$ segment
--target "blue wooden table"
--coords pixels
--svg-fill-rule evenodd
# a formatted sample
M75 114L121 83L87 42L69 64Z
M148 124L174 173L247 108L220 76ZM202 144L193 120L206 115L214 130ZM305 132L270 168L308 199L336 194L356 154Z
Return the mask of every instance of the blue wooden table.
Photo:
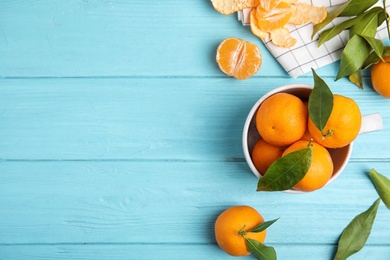
M0 259L231 259L215 242L213 226L216 218L224 209L234 205L251 205L269 220L281 217L269 230L265 243L275 248L279 259L331 259L335 252L338 239L344 227L358 214L367 209L378 197L368 174L371 167L390 178L390 101L376 94L370 86L369 72L365 74L366 90L360 90L345 79L334 81L338 68L338 61L316 71L328 82L332 91L355 99L364 115L380 111L383 119L384 130L358 136L355 142L351 160L339 178L323 189L308 194L256 193L257 180L245 162L241 144L242 131L246 116L254 103L267 92L281 85L293 83L313 84L311 72L292 80L257 38L251 34L249 27L243 27L235 15L224 16L214 10L209 0L172 1L60 0L12 1L2 0L0 4ZM242 81L224 76L215 62L216 47L226 37L239 37L257 44L263 53L263 65L255 77ZM390 259L390 212L381 202L371 234L365 247L350 259Z

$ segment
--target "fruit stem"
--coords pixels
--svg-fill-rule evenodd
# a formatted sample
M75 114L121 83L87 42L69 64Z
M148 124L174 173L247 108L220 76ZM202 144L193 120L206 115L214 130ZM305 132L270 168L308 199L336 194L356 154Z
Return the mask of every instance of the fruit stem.
M307 148L312 148L313 147L313 143L312 145L313 140L311 137L307 146Z
M237 233L238 235L242 235L245 239L245 236L247 232L246 229L245 231L246 226L245 224Z
M322 138L323 140L327 138L328 137L332 136L334 132L330 129L328 129L328 132L326 134L322 133Z

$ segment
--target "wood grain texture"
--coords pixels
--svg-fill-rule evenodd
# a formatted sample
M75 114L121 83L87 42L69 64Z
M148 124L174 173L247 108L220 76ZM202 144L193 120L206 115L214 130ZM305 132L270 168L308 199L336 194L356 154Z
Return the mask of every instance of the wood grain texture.
M235 15L225 16L214 10L209 0L196 0L186 1L174 0L161 2L129 1L116 1L112 0L94 1L69 0L65 2L57 0L49 1L39 0L37 1L1 1L0 6L0 58L0 77L53 77L152 76L174 77L179 76L196 76L223 77L215 61L216 48L223 39L230 37L244 38L258 45L262 51L264 62L257 76L276 77L289 77L256 36L251 33L249 27L242 26ZM328 69L322 71L332 76L337 74L337 64L331 64Z
M215 243L213 226L216 218L227 207L244 204L257 208L267 220L281 217L269 230L266 243L276 248L279 259L304 259L325 260L332 259L340 233L352 218L369 207L378 196L368 176L368 171L373 168L389 177L390 155L389 127L390 121L389 100L379 97L370 87L369 70L364 71L365 91L358 90L345 79L334 81L338 68L338 61L316 71L328 82L333 92L348 96L356 100L364 114L381 112L384 124L384 130L359 136L355 142L351 160L340 177L323 189L309 194L295 195L284 193L259 193L255 191L257 180L244 161L241 143L242 130L247 113L261 96L278 86L298 83L313 84L312 74L306 74L295 80L290 78L257 38L233 16L225 16L215 11L209 0L132 1L96 0L4 1L0 5L0 259L234 259L223 252ZM215 63L215 52L219 42L228 37L239 37L257 44L263 53L263 67L253 78L241 82L225 76ZM350 259L387 259L390 254L390 212L382 203L367 245Z
M178 244L173 247L169 245L159 244L104 244L92 245L87 244L83 245L27 245L5 246L0 245L0 258L6 258L11 254L15 260L34 259L93 259L100 260L109 259L126 260L130 259L145 260L161 259L161 253L173 260L190 259L237 259L237 257L233 257L226 254L215 244L204 245L200 244ZM278 259L308 259L315 260L332 259L334 245L307 245L303 251L301 245L275 245L276 250L281 253L278 254ZM387 259L390 252L389 248L372 245L367 245L357 254L349 258L355 260L363 260L370 259L374 254L379 259ZM243 260L254 259L252 256L238 258ZM153 253L158 251L160 254Z
M0 182L0 234L0 244L83 243L189 243L193 244L214 243L213 227L216 217L227 207L244 204L256 207L268 221L280 217L279 221L270 227L267 241L272 244L334 244L344 228L354 216L368 208L378 196L368 176L369 169L374 166L380 173L385 171L387 163L376 162L364 163L351 162L340 177L323 189L308 194L296 195L280 192L271 193L255 191L257 182L255 177L243 162L67 162L2 162L0 166L1 177ZM380 232L390 228L390 212L382 203L368 244L374 245L387 244L390 238L388 232Z
M243 158L241 142L242 130L247 114L258 99L267 92L281 85L296 83L312 84L313 80L308 78L297 81L289 79L270 79L266 80L250 79L244 82L228 79L161 79L148 78L146 79L18 79L0 80L0 118L2 122L0 126L0 158L4 160L22 159L31 160L48 160L130 159L187 160L234 160ZM336 83L329 81L333 91L355 99L360 106L363 114L381 112L385 126L383 130L359 136L355 143L355 148L352 155L354 159L368 158L373 159L386 160L390 159L390 144L382 141L389 137L390 116L388 112L389 100L380 97L370 89L362 91L342 80Z

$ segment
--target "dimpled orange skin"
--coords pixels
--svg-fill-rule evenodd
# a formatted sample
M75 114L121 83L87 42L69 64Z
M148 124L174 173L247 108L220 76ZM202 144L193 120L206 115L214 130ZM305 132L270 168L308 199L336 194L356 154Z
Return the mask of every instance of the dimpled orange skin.
M326 125L322 132L317 128L309 117L308 124L308 128L314 140L325 147L330 148L340 148L345 146L349 144L354 141L359 133L361 127L362 117L359 107L355 101L347 97L336 94L334 94L334 100L333 109ZM322 133L326 134L330 131L332 132L332 134L324 138Z
M384 97L389 98L390 98L390 79L389 74L390 76L390 56L388 56L384 58L386 62L389 62L389 63L385 63L382 61L380 61L372 66L371 75L371 77L372 85L375 91Z
M224 251L230 255L235 256L245 256L250 254L246 247L246 242L242 235L237 233L245 226L245 230L247 231L255 227L264 222L263 217L253 208L249 206L241 205L243 206L234 206L227 209L219 215L215 223L215 234L216 240L218 244ZM246 236L259 242L263 243L265 239L266 235L266 230L257 233L253 232L246 233Z
M291 144L300 139L304 134L306 130L308 113L307 109L303 102L297 97L291 94L285 93L278 93L267 98L260 106L256 114L256 127L261 137L268 143L278 146L286 146Z
M251 155L252 160L254 165L261 175L264 175L271 164L275 161L281 157L286 147L276 146L270 144L264 141L264 139L259 139L254 146Z
M320 189L327 184L333 173L333 169L334 167L332 159L329 153L326 148L312 141L312 160L308 171L303 179L294 186L294 188L299 190L308 192ZM301 140L296 142L286 149L283 155L308 147L309 141Z

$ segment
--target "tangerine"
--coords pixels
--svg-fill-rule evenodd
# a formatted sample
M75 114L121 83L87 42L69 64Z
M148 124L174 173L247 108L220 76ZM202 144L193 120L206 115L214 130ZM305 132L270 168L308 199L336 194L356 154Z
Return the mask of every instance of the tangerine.
M311 142L312 150L312 158L310 166L304 178L297 183L294 188L299 190L308 192L320 189L327 184L333 173L334 165L331 156L326 148L315 142ZM310 142L305 140L301 140L296 142L290 146L284 151L283 156L290 153L307 147Z
M261 66L262 62L262 56L258 47L258 46L250 42L237 38L228 38L221 42L217 49L216 60L218 64L220 69L226 74L234 77L241 80L246 79L252 76L257 73Z
M271 164L275 161L281 157L285 149L285 147L278 146L272 145L268 143L263 139L259 139L254 146L251 155L252 160L254 165L261 175L264 175Z
M278 146L287 146L299 140L305 133L307 126L307 116L308 114L307 109L301 99L291 94L285 93L277 93L267 98L260 106L256 114L256 126L260 135L267 143Z
M371 75L371 77L372 85L375 91L384 97L389 98L390 98L390 76L389 78L390 70L390 56L388 56L383 59L387 62L384 62L381 60L377 63L372 66Z
M358 104L352 99L338 94L333 94L333 108L331 112L330 116L324 129L322 132L315 126L310 117L308 121L308 128L314 140L318 143L328 148L340 148L345 146L352 142L356 138L359 133L361 127L362 117Z
M293 13L292 11L291 4L283 2L277 1L270 1L265 5L259 5L256 9L256 14L258 25L257 23L259 29L265 31L269 32L283 27L288 23Z
M309 141L313 139L310 133L308 128L306 128L305 132L301 139L302 140L304 140ZM304 104L308 112L308 101L303 101Z
M264 222L264 220L260 213L250 206L243 205L239 206L234 206L227 209L219 215L215 223L215 236L218 244L227 254L234 256L245 256L251 254L247 249L245 239L243 235L244 233L247 238L253 239L259 242L263 243L266 236L266 230L259 232L250 232L251 229Z

